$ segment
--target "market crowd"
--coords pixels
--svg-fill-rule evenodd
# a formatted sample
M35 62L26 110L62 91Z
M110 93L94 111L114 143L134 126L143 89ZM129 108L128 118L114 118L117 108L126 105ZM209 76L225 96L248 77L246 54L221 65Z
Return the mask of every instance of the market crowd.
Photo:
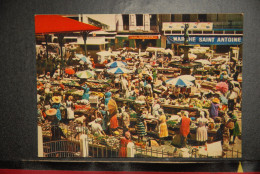
M77 124L83 127L82 132L94 137L117 137L120 149L119 157L126 157L126 147L129 142L144 146L160 146L171 140L171 146L184 147L195 145L202 146L210 142L222 141L223 149L232 146L241 135L241 129L238 122L240 118L242 93L239 79L239 68L240 60L232 60L223 56L203 58L212 64L204 64L198 68L191 68L191 74L181 75L181 68L173 68L177 71L172 73L172 78L167 77L167 71L172 68L169 64L179 58L173 54L160 54L149 53L145 55L140 55L126 48L118 50L116 55L110 55L103 63L95 61L90 55L76 54L75 50L69 45L63 59L59 58L58 51L52 50L47 55L45 47L38 51L37 60L37 95L38 123L43 126L48 124L52 125L50 139L54 141L68 138L62 125L70 125ZM76 134L72 137L80 136Z

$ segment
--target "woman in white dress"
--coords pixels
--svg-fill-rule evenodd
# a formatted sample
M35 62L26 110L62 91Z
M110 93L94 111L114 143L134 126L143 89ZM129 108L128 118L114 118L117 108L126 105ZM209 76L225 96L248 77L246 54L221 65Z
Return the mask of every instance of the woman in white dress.
M67 119L74 119L75 118L74 115L74 110L72 109L73 105L72 99L73 101L73 96L69 96L67 102L66 100L67 114Z
M196 141L199 142L200 145L206 144L204 143L206 142L208 138L207 129L208 119L205 118L204 113L205 112L201 112L200 115L200 116L197 120L198 128L197 126L196 137Z

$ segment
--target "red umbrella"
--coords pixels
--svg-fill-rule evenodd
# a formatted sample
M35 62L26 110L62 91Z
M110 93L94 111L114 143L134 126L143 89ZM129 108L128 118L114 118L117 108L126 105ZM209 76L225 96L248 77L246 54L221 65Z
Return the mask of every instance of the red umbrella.
M85 31L91 31L100 30L101 28L91 25L87 24L65 17L58 15L35 15L35 32L37 35L42 34L46 34L63 33Z
M80 22L79 21L68 18L58 15L35 15L35 34L38 35L45 35L46 39L46 47L47 57L48 59L47 42L47 35L50 34L58 34L58 38L59 44L62 51L64 33L81 32L82 32L83 39L85 44L85 55L86 53L86 42L87 36L90 31L100 30L101 28L91 25ZM63 56L61 50L61 60L63 61Z
M216 85L216 90L221 91L219 92L226 93L228 90L228 84L224 82L221 82Z
M71 68L66 68L65 70L65 74L66 73L70 75L75 74L75 71Z

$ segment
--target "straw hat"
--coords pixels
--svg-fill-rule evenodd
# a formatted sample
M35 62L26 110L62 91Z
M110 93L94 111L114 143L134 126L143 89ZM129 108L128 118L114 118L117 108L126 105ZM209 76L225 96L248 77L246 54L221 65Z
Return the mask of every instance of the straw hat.
M53 108L51 109L50 109L46 111L46 115L51 116L52 116L56 115L57 111L57 110Z
M215 98L211 101L218 104L220 103L220 100L217 98Z
M73 96L70 96L69 95L68 100L72 100L73 98Z
M53 96L52 99L53 102L56 103L60 103L61 101L61 97L59 96Z

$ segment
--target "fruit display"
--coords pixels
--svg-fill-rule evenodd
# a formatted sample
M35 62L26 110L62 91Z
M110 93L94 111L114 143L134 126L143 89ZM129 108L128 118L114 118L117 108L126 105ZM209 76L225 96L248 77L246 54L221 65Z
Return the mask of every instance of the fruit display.
M175 126L177 122L175 121L170 120L166 122L167 126L172 127L174 127Z
M71 89L67 91L66 94L69 95L77 95L82 96L84 92L83 90Z
M105 95L101 92L93 92L95 91L91 92L91 95L94 95L100 97L98 98L103 98L104 96Z
M105 88L109 86L108 84L96 83L92 82L88 82L85 84L87 84L89 88Z

